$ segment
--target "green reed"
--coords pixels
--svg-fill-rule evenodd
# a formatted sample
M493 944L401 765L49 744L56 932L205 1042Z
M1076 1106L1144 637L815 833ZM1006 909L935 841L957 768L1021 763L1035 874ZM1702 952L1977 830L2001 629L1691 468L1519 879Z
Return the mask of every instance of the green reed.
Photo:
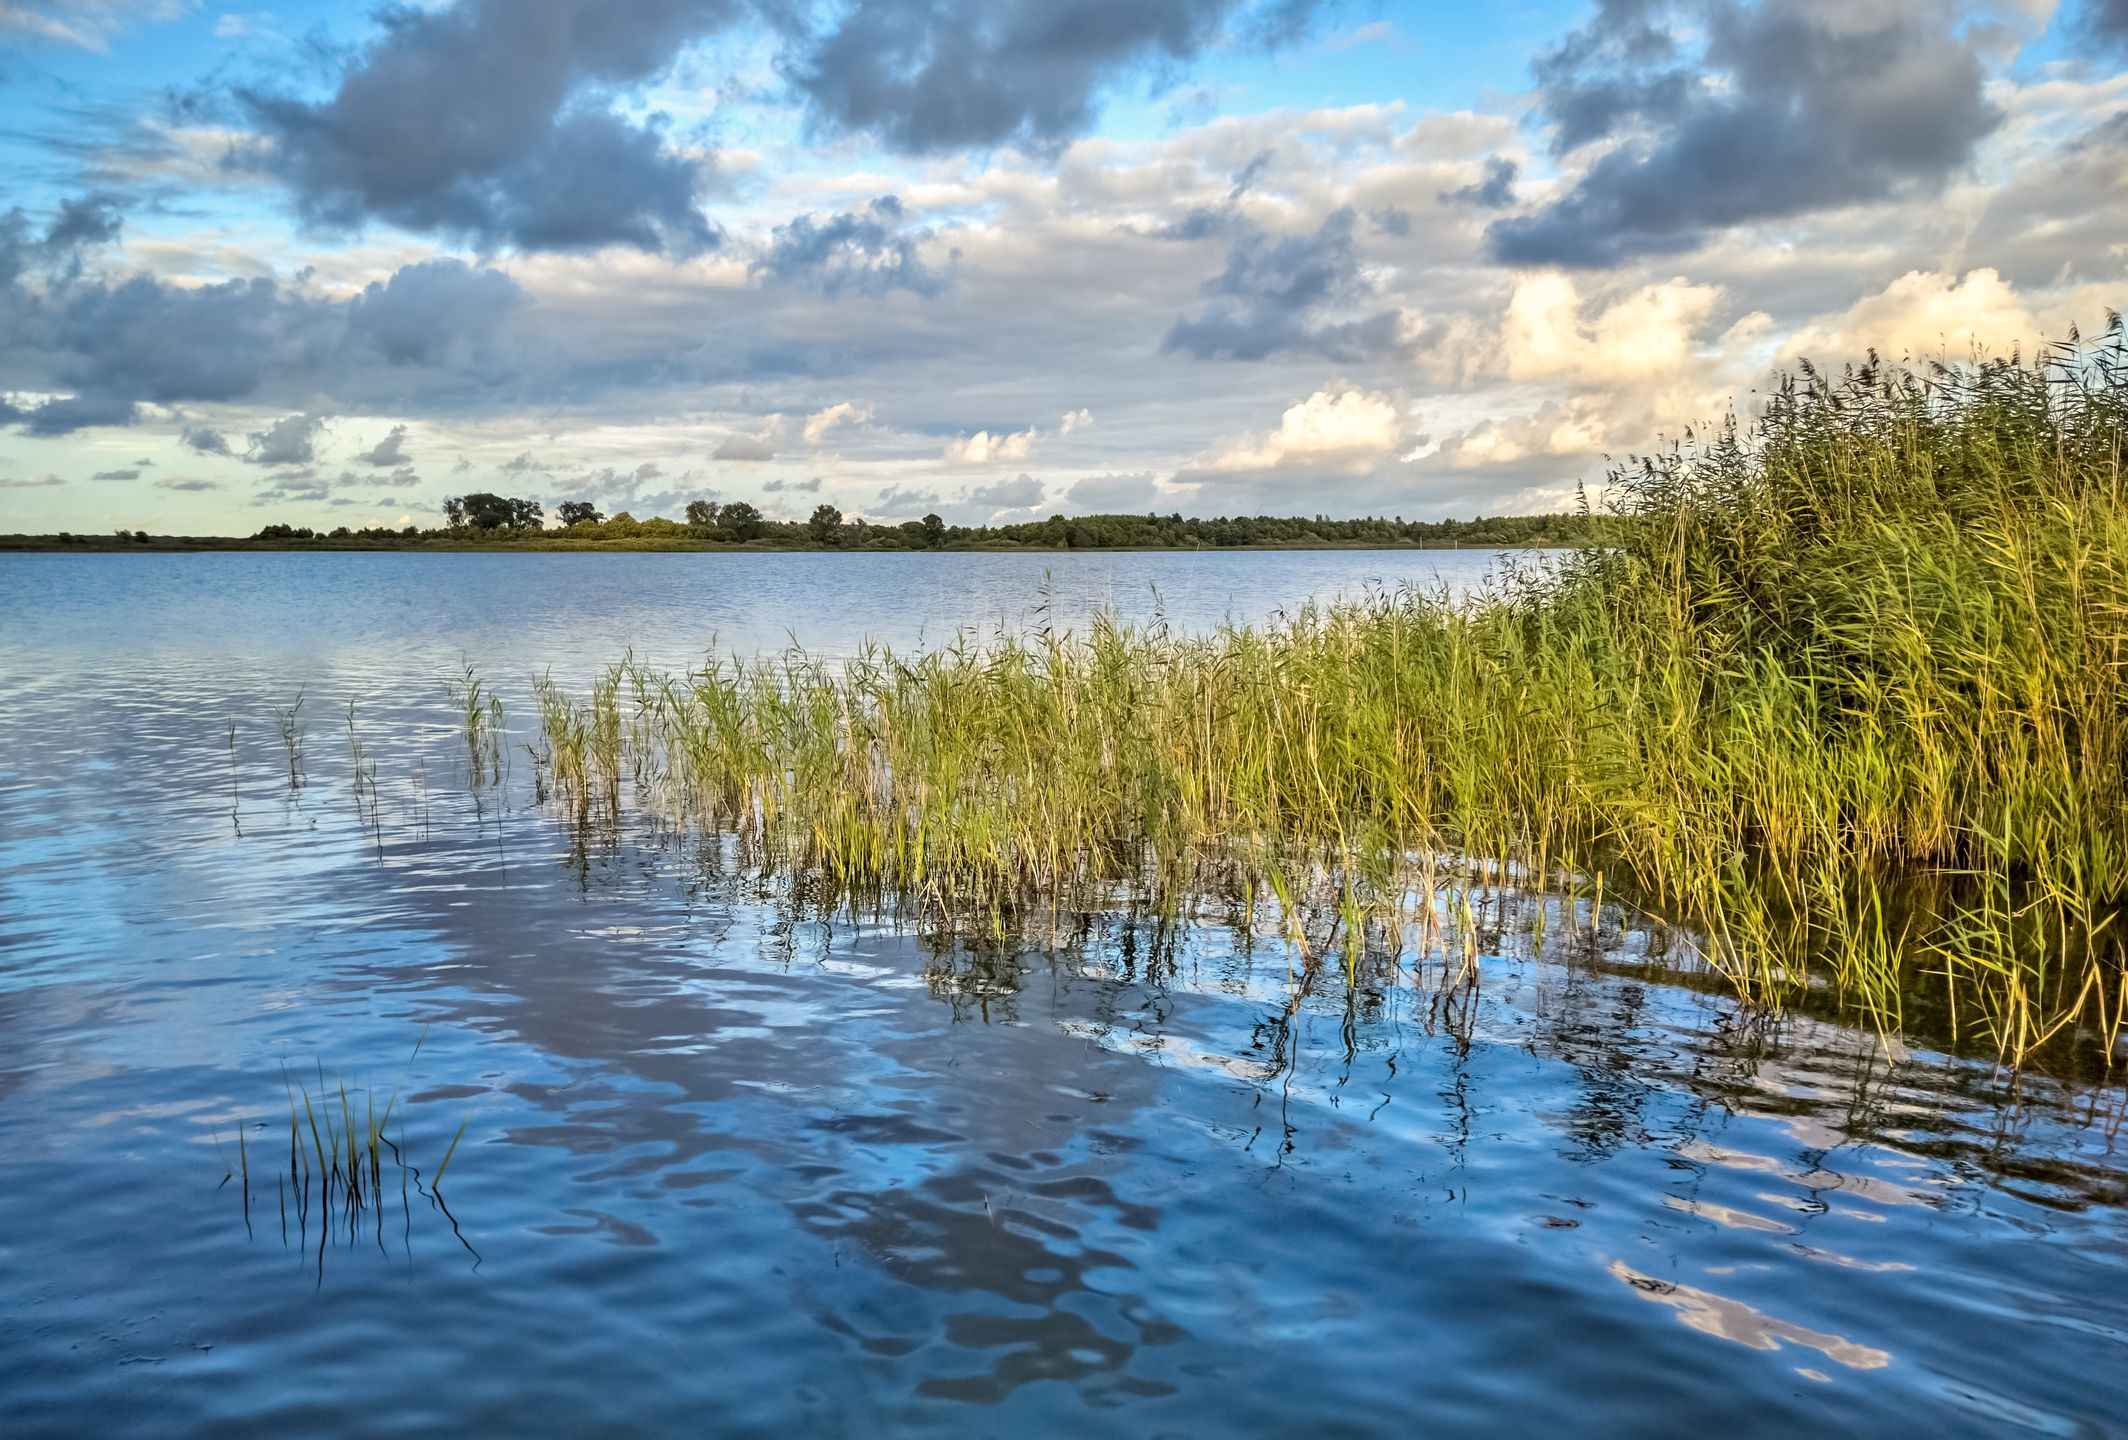
M2128 360L2117 318L2102 342L1918 373L1874 363L1833 378L1807 368L1778 387L1760 421L1670 449L1617 475L1613 539L1551 571L1511 570L1475 599L1411 592L1306 608L1275 625L1188 636L1096 618L1082 636L1047 631L905 656L874 648L836 666L797 653L664 675L624 660L578 701L543 679L538 704L554 785L579 811L618 811L623 788L669 815L738 835L750 859L845 897L891 897L943 927L993 930L1117 899L1168 907L1208 894L1273 901L1312 967L1335 953L1349 976L1368 949L1460 933L1472 891L1502 885L1622 901L1692 929L1707 960L1750 999L1775 1004L1830 984L1892 1029L1918 976L1939 987L1955 1022L2017 1056L2065 1031L2117 1039L2128 1007L2117 918L2128 884L2128 509L2121 494Z

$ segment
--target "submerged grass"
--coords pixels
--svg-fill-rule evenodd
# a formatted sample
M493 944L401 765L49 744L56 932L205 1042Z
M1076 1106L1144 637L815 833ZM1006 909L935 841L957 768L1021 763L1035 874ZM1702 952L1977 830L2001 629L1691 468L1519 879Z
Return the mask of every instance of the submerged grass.
M579 701L543 680L538 698L553 789L585 815L618 808L623 790L738 837L756 864L797 870L838 895L893 897L951 926L993 928L1129 895L1154 906L1209 892L1332 915L1307 963L1396 941L1420 901L1430 924L1444 877L1622 899L1693 928L1707 957L1750 999L1774 1003L1830 983L1893 1027L1917 969L1941 985L1958 1024L2017 1056L2069 1029L2118 1040L2128 1002L2118 912L2128 888L2128 513L2121 488L2128 363L2117 317L2100 343L1917 373L1874 363L1835 378L1806 369L1780 386L1759 423L1672 448L1618 476L1615 541L1548 572L1512 572L1475 600L1409 592L1305 609L1275 626L1190 637L1098 619L1080 636L1048 632L902 657L877 649L835 666L798 654L664 675L624 661Z

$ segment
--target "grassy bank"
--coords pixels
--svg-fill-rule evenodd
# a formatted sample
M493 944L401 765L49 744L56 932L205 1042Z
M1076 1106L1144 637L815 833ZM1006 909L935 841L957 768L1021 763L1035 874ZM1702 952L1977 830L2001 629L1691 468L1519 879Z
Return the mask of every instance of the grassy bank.
M800 657L664 677L622 665L584 699L543 692L550 782L590 815L633 793L698 822L738 831L755 862L793 868L839 897L889 893L950 924L1000 924L1131 893L1156 905L1209 894L1285 912L1314 969L1333 959L1350 973L1485 877L1590 898L1600 889L1687 925L1739 991L1776 1004L1804 985L1835 986L1892 1026L1917 974L1941 991L1956 1024L2018 1055L2067 1030L2118 1036L2125 998L2116 910L2128 890L2128 674L2128 528L2121 474L2128 374L2118 325L2104 345L1921 377L1890 370L1795 378L1775 396L1762 423L1648 460L1622 477L1616 545L1577 554L1558 575L1510 577L1474 603L1412 593L1304 612L1278 627L1185 637L1097 622L1090 631L826 666Z

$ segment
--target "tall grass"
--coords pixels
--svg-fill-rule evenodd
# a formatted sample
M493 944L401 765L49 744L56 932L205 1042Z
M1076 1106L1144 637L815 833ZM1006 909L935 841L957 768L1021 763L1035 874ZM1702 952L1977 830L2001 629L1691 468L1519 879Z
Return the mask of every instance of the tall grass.
M1689 927L1742 994L1771 1003L1831 984L1892 1025L1917 973L1940 985L1958 1021L2018 1055L2069 1027L2118 1037L2127 1005L2117 910L2127 890L2128 532L2121 473L2128 365L2117 318L2102 342L1918 373L1874 363L1835 377L1805 369L1779 386L1760 420L1644 460L1617 477L1615 541L1548 572L1511 572L1475 600L1409 592L1304 610L1274 626L1188 637L1098 618L1082 636L1048 632L903 656L875 649L834 667L799 654L662 675L624 661L579 701L543 681L539 703L554 786L584 814L618 809L624 789L694 823L734 832L755 864L791 869L835 896L890 896L946 925L997 928L1118 896L1168 908L1209 892L1299 915L1326 915L1307 962L1399 943L1406 924L1436 927L1475 883L1618 897Z

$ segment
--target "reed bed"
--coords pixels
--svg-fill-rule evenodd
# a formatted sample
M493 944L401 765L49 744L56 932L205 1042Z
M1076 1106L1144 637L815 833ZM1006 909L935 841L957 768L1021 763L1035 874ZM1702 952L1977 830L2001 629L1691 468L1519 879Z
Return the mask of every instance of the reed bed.
M623 795L739 839L744 855L846 897L889 897L948 926L997 929L1118 899L1169 908L1206 893L1277 906L1314 965L1398 942L1415 913L1430 929L1477 885L1621 900L1692 930L1704 955L1750 1000L1777 1005L1805 987L1837 987L1892 1029L1918 976L1940 989L1958 1025L2018 1056L2064 1032L2118 1041L2128 1000L2117 915L2128 886L2128 514L2121 495L2128 361L2117 316L2100 342L1919 371L1873 363L1832 377L1807 368L1783 382L1758 421L1679 444L1616 475L1612 542L1546 570L1512 570L1477 598L1407 592L1303 609L1273 625L1190 636L1098 618L1081 635L1045 631L902 656L878 648L836 665L798 654L662 674L624 660L579 698L541 681L542 768L580 817L618 811Z

